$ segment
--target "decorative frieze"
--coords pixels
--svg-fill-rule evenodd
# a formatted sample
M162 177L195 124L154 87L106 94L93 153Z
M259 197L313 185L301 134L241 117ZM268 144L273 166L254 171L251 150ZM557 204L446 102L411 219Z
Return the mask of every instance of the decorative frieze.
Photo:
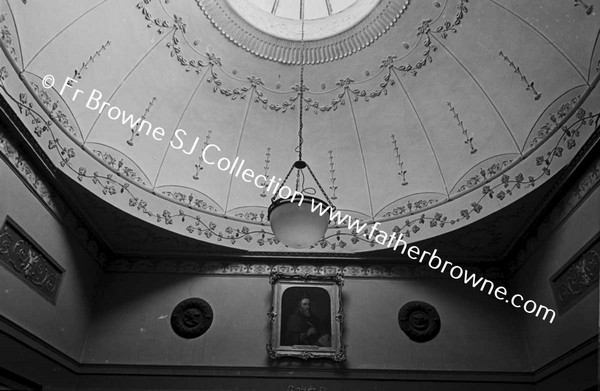
M55 305L64 269L47 254L8 216L0 230L0 264L15 275L31 288L53 304Z
M10 140L4 130L0 130L0 158L13 169L30 191L36 196L42 205L60 221L64 224L87 252L101 267L105 264L107 257L105 246L99 242L94 235L90 232L85 224L79 217L75 216L66 202L47 181L45 177L34 165L30 163L26 154L14 143ZM0 100L0 104L4 107L4 103Z
M347 278L390 278L394 279L421 278L431 278L440 279L445 277L437 271L417 263L387 263L363 265L340 261L329 263L325 260L321 260L320 265L298 264L296 259L288 263L265 263L248 261L244 262L228 261L207 261L203 263L193 260L130 258L118 258L107 262L104 270L108 272L131 273L159 273L221 275L236 275L260 277L266 277L275 272L290 274L321 276L335 274L342 274ZM505 274L496 262L488 265L467 265L468 270L491 280L504 280Z
M600 262L600 240L579 255L575 257L550 279L555 299L559 312L564 312L570 308L598 286Z
M557 228L565 222L585 201L600 185L600 158L597 158L586 171L566 195L563 196L556 204L548 215L539 223L535 229L531 231L525 243L521 247L514 262L509 265L510 272L513 273L520 268Z

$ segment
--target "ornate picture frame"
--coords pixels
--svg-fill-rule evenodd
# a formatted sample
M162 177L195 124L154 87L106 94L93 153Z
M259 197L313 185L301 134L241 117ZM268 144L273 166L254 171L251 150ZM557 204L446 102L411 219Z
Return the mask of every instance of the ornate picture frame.
M270 340L266 347L270 359L278 359L284 357L297 357L305 360L320 358L327 358L336 361L346 361L346 349L342 342L342 326L344 318L343 314L341 289L343 285L343 275L338 273L333 275L286 274L279 272L272 272L269 279L272 287L272 304L268 316L271 327L271 333Z

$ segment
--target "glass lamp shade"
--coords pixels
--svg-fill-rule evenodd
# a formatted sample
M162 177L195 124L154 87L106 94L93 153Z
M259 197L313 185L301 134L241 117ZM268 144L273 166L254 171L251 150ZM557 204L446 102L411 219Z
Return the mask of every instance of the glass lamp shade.
M298 249L311 247L323 238L328 226L330 214L330 209L321 216L318 209L312 212L312 205L322 204L323 209L327 208L329 204L317 198L305 195L301 205L299 199L278 199L273 202L269 208L268 212L268 216L272 230L276 238L289 247Z

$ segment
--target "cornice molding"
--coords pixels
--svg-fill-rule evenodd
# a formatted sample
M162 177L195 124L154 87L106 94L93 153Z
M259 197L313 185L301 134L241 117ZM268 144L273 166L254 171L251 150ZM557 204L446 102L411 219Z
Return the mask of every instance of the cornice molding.
M292 260L288 263L243 262L243 260L223 261L212 260L203 262L192 260L169 259L133 258L119 258L108 261L104 271L120 273L151 273L196 274L222 276L269 277L272 272L278 272L287 274L324 276L338 274L343 274L346 279L358 278L397 279L447 279L448 277L430 268L426 265L413 262L397 262L393 264L375 263L365 260L368 265L331 263L315 264L300 263L296 260ZM465 269L491 280L501 281L506 278L502 265L498 263L472 265L464 264Z
M16 134L28 135L27 131L20 131L16 124L20 122L8 106L4 98L0 95L0 124L4 125L0 129L0 157L24 184L28 190L32 193L57 221L61 222L66 229L71 232L73 236L90 256L99 266L103 267L107 261L109 252L98 238L88 229L86 224L75 214L61 195L50 182L48 178L52 174L42 172L18 143L10 136ZM46 167L54 167L51 163L44 161ZM45 153L39 151L38 156L46 157ZM14 129L7 129L3 127L11 127ZM35 146L35 142L29 145Z
M521 235L521 241L514 240L514 249L520 249L515 256L511 257L512 251L507 252L508 256L514 259L509 265L510 275L516 273L555 230L559 228L586 200L590 195L600 187L600 157L594 158L572 186L553 204L551 198L564 187L569 178L585 158L585 154L600 149L600 126L592 138L579 156L577 156L567 168L557 184L557 188L548 195L548 200L543 203L536 215L544 217L530 226L528 231Z

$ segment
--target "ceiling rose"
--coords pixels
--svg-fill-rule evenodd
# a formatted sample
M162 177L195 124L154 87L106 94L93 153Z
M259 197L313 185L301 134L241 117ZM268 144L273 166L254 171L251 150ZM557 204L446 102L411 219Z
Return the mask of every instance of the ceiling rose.
M305 21L305 40L304 55L300 56L301 22L299 18L299 5L297 18L293 19L295 9L291 0L251 0L195 0L212 23L224 35L239 46L254 54L267 59L288 64L299 64L301 56L306 64L315 64L329 62L345 57L362 49L371 44L389 30L408 7L410 0L319 0L307 2L306 14L311 14L314 18Z

